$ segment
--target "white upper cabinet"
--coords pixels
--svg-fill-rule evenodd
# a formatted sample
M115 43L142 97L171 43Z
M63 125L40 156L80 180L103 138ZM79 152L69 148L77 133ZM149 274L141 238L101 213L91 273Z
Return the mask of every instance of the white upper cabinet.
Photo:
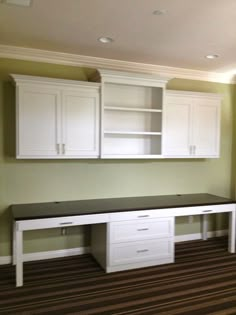
M164 107L163 120L163 150L162 152L164 157L170 157L209 158L219 157L220 127L220 110L221 96L216 94L178 91L167 90Z
M94 78L98 83L56 79L19 75L12 75L16 85L16 132L17 158L59 159L72 158L145 158L149 159L160 158L210 158L219 157L220 125L220 110L221 96L216 94L166 90L167 79L152 75L132 73L108 70L99 70Z
M158 76L107 70L98 70L98 75L94 80L101 81L102 85L101 118L102 116L101 127L101 158L158 158L162 157L162 107L167 79Z
M17 148L17 158L96 158L99 154L99 93L100 85L95 83L26 76L16 75L12 75L17 87L16 102L17 138L16 136Z

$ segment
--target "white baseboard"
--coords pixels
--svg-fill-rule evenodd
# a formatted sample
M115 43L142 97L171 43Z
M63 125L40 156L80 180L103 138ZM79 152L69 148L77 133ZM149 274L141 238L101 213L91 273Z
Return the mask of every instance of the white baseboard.
M85 254L90 252L90 247L82 247L78 248L66 249L61 250L49 251L32 253L24 254L24 260L25 262L32 261L48 259L64 257L70 256L79 255Z
M0 259L0 265L4 265L9 264L12 262L12 257L10 256L1 256Z
M66 249L61 250L49 251L39 252L24 254L23 257L24 262L34 261L48 259L64 257L85 254L90 252L90 247L82 247L78 248ZM0 257L0 265L8 264L12 263L12 256L4 256Z
M181 235L175 236L175 241L176 243L179 242L195 240L201 239L202 238L202 234L200 233L194 233L196 234L191 234ZM215 231L211 231L207 233L207 236L208 238L217 237L228 235L228 230L219 230Z
M85 254L90 252L90 247L81 247L79 248L65 249L61 250L49 251L40 252L24 254L24 262L41 260L48 259L64 257L70 256L77 255ZM194 233L196 234L191 234L181 235L175 236L175 240L176 244L178 242L196 240L201 239L202 237L201 233ZM209 238L214 237L224 236L228 234L228 230L217 230L219 231L208 232L208 236ZM12 263L12 256L1 256L0 259L0 265L3 265Z

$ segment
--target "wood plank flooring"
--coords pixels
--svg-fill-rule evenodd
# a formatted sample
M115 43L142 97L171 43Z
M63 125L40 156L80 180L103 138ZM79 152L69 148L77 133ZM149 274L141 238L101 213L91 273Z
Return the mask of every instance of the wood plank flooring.
M86 255L24 263L24 286L20 288L15 288L14 267L9 265L0 266L0 314L29 315L37 314L58 315L68 314L95 315L225 315L236 314L236 255L227 253L227 238L217 238L204 241L197 241L185 242L176 244L176 263L108 274L103 271L90 255Z

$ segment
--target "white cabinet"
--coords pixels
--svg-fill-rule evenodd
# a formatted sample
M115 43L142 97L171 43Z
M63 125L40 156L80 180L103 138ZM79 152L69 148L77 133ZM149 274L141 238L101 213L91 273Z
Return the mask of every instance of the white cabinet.
M99 84L86 82L44 78L18 75L12 75L16 83L17 89L16 99L17 139L17 158L87 158L98 157L99 153Z
M16 132L17 158L59 159L70 158L164 158L211 158L219 156L220 123L220 108L221 96L215 94L165 90L167 79L152 75L105 70L99 70L94 79L100 83L56 79L19 75L12 75L16 85Z
M138 216L136 220L128 220L124 221L124 216L128 217L133 213L128 211L127 215L124 213L120 213L121 219L119 220L118 214L114 217L110 223L96 225L92 226L92 242L91 250L93 255L103 268L108 272L112 272L156 265L174 262L174 217L163 217L144 219Z
M101 118L102 116L101 128L101 158L154 158L161 157L162 151L162 107L167 79L161 78L157 76L106 70L99 70L98 75L94 80L101 81L102 85Z
M29 86L25 85L26 86L20 86L17 90L17 106L16 110L17 128L17 157L39 157L48 156L55 157L58 153L58 149L57 145L59 142L60 137L58 125L58 121L60 121L60 113L58 109L61 105L60 91L54 88L46 87Z
M216 94L178 91L173 91L167 90L164 107L163 120L163 150L162 152L164 157L171 157L208 158L219 157L220 127L220 110L221 96Z

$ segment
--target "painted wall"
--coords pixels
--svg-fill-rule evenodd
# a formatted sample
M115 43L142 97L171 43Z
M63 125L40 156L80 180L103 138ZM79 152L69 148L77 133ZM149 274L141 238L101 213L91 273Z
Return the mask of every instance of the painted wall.
M173 89L207 92L214 92L223 94L224 100L222 105L221 159L206 159L192 160L188 159L172 160L45 160L16 160L14 156L15 152L15 121L14 88L9 79L9 73L36 75L67 79L86 80L88 72L93 70L73 67L15 60L0 59L0 256L11 255L11 223L9 205L15 203L47 202L45 201L87 199L111 197L152 195L184 193L198 193L205 192L227 197L233 197L234 185L231 174L232 166L233 103L234 87L230 85L211 83L197 81L174 79L169 82L168 88ZM59 229L29 232L25 233L25 252L62 249L89 245L89 227L76 227L68 229L68 235L62 236ZM200 233L199 217L195 217L193 224L189 224L187 218L177 219L176 234ZM211 229L218 229L225 228L225 217L219 216L211 221Z

